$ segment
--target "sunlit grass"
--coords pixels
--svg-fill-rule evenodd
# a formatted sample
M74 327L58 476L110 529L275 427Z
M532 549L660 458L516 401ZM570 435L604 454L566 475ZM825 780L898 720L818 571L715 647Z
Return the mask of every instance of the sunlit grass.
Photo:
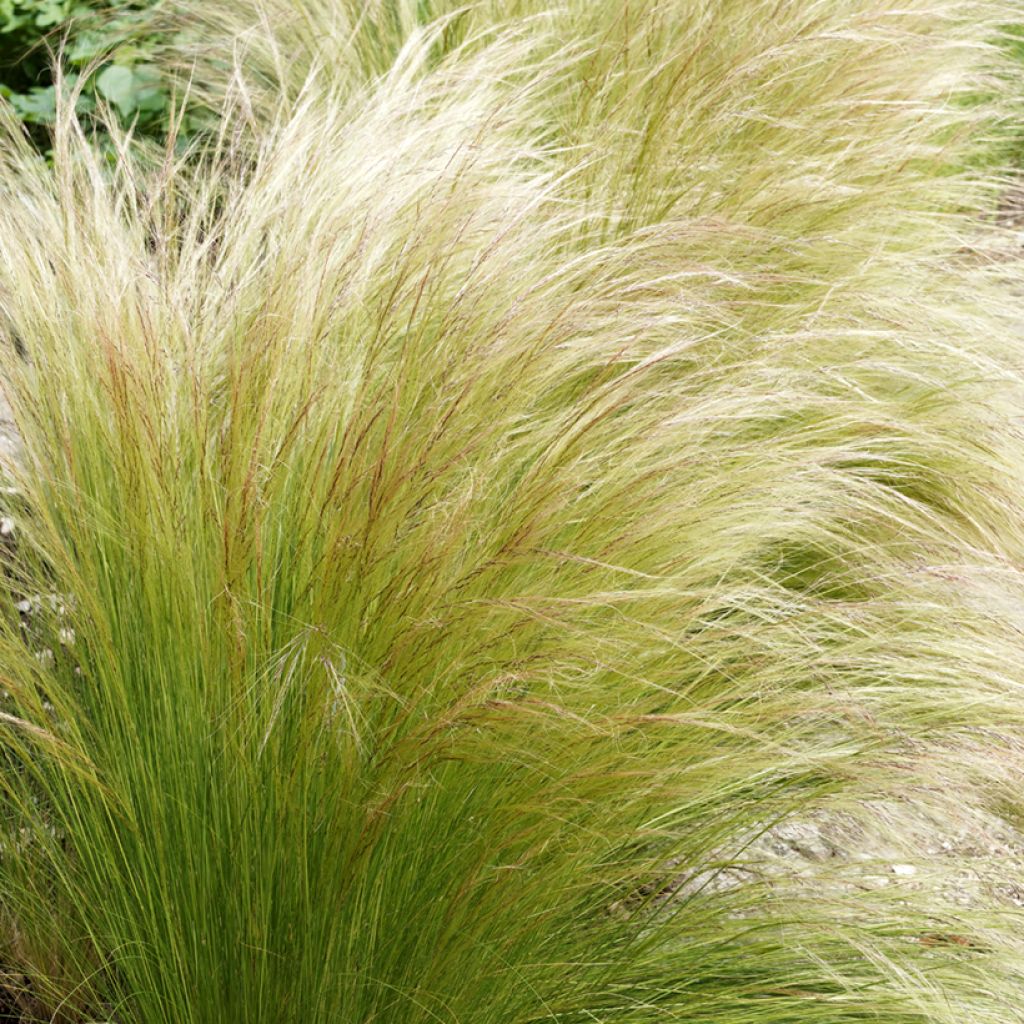
M50 172L10 130L0 151L0 314L9 345L4 374L26 451L11 600L0 636L7 826L1 858L5 962L27 979L23 1005L42 1019L153 1024L652 1022L699 1024L1005 1023L1021 1003L1015 930L991 906L956 907L935 892L865 887L826 864L810 877L751 872L743 885L719 884L759 832L801 811L839 811L901 842L871 802L902 797L953 814L984 804L984 759L1012 756L1004 737L970 745L983 729L1019 730L1022 671L1018 303L1006 285L1018 265L978 219L997 183L956 171L982 142L992 111L956 103L997 55L983 45L995 4L730 3L522 8L507 25L487 6L423 30L412 17L347 24L344 3L303 7L328 51L305 46L283 6L245 43L239 75L218 90L211 79L249 5L217 4L202 85L224 105L224 136L185 162L105 165L63 120ZM57 594L23 616L14 597Z

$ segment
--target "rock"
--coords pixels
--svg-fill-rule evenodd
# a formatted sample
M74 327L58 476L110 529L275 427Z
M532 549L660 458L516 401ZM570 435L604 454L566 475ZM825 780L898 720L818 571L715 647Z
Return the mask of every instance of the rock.
M826 839L818 825L810 822L788 822L771 829L768 836L772 851L779 856L790 856L795 855L807 860L824 860L838 855L835 846Z

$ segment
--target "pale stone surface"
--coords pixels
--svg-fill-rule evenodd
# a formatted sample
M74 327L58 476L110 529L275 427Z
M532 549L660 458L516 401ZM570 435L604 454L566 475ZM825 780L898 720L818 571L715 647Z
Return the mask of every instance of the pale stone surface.
M21 444L11 413L10 407L5 396L0 391L0 463L20 460Z

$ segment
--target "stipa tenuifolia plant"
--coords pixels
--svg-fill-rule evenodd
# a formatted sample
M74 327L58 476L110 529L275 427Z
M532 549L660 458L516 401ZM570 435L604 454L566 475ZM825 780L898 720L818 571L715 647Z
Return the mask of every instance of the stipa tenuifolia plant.
M748 848L760 833L794 814L830 812L901 841L887 808L897 797L961 821L1006 798L1007 777L985 790L984 760L1013 757L1021 723L1021 475L1012 262L976 222L991 185L957 173L985 112L956 101L986 62L996 5L738 3L522 8L510 23L486 6L418 28L414 19L346 24L347 6L290 7L373 60L338 63L293 35L288 9L271 10L224 95L224 133L185 162L96 158L67 114L57 129L52 172L7 128L0 202L0 307L9 348L3 378L24 442L18 552L7 567L12 597L0 639L4 737L3 958L24 1010L44 1020L149 1022L716 1022L999 1022L1020 1013L1019 940L995 905L952 906L940 889L879 890L824 869L811 877L755 872ZM207 36L214 75L231 40L236 4Z

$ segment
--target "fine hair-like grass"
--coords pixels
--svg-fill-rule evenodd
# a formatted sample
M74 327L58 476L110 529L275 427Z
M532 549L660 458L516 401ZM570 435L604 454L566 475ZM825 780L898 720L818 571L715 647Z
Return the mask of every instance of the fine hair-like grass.
M25 445L12 594L54 594L21 617L11 601L0 627L5 829L0 858L1 954L26 1010L44 1020L185 1024L399 1024L913 1022L1006 1024L1023 1004L1016 929L995 904L955 905L937 880L919 891L870 887L825 865L801 875L761 871L746 852L757 835L795 814L836 813L898 845L901 827L876 808L897 800L959 819L1008 805L1006 776L986 785L986 759L1016 760L1024 656L1020 437L1019 266L1004 237L980 219L998 184L967 170L1000 108L957 102L1000 77L991 33L1006 17L997 3L730 2L476 6L464 13L399 4L351 17L345 3L255 5L224 1L210 10L201 93L224 107L223 133L188 159L98 158L65 112L48 170L8 124L0 157L0 315L8 342L3 378Z

